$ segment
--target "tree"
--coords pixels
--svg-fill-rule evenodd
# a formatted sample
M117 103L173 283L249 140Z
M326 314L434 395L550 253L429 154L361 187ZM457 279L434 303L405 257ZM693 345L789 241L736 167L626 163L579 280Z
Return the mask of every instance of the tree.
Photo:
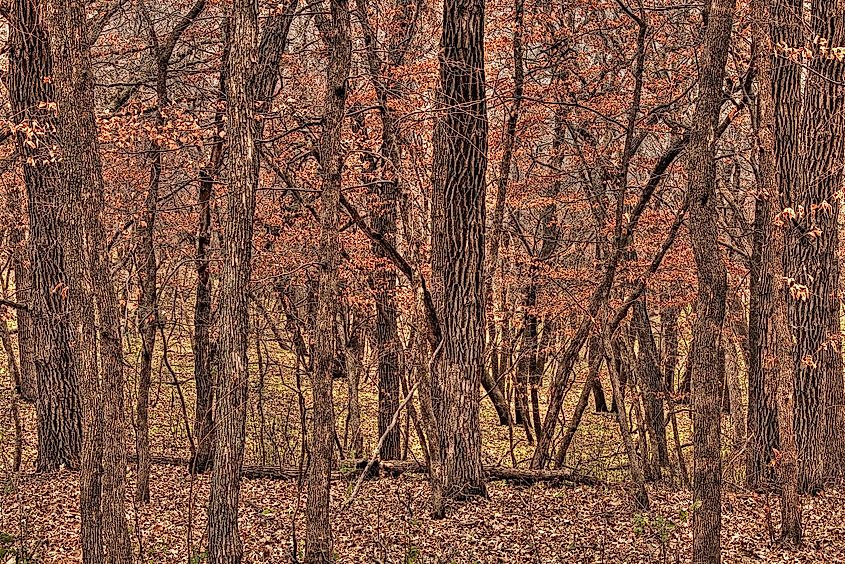
M757 131L758 154L757 155L759 198L769 200L764 207L765 216L762 221L763 233L768 242L763 251L760 270L768 275L771 294L764 297L770 302L770 316L763 328L760 346L760 360L763 376L761 384L767 389L775 391L778 434L776 438L780 451L767 444L752 447L767 447L764 454L771 459L779 477L781 497L781 536L784 541L797 545L801 543L801 508L798 493L798 451L794 428L794 401L793 342L788 319L788 304L791 289L785 273L784 262L785 240L790 218L783 198L786 188L777 174L779 156L776 151L776 125L772 65L773 53L768 0L754 0L753 12L756 18L752 22L758 85Z
M142 339L141 364L139 369L136 425L137 475L135 498L138 503L149 503L149 481L150 463L149 440L149 397L156 332L160 324L159 315L157 283L158 266L155 249L155 229L158 213L158 203L162 170L162 150L155 131L150 140L149 149L150 170L148 191L146 195L139 233L139 284L141 292L138 314L139 331ZM165 122L164 116L170 102L169 98L168 77L171 57L181 35L201 13L205 6L205 0L198 0L191 9L165 37L159 38L146 5L141 2L141 11L148 28L151 55L155 63L156 75L156 103L154 111L155 127L160 130Z
M100 563L130 564L132 554L124 507L126 466L123 353L119 314L106 251L106 242L103 224L104 188L94 109L94 83L91 65L90 33L86 18L84 2L76 0L50 0L47 7L57 120L57 137L61 154L61 177L63 209L63 243L67 253L68 281L68 296L74 332L73 337L76 370L82 377L84 444L80 492L84 561Z
M338 292L338 269L340 253L339 228L339 211L343 168L345 156L341 142L352 54L349 8L346 0L330 0L330 17L319 17L317 23L328 52L328 63L326 74L325 107L318 149L322 187L320 216L319 271L312 387L314 402L310 445L311 451L308 478L306 545L305 561L309 564L327 564L333 560L329 507L334 428L334 413L332 399L332 375L337 352L336 325L336 303Z
M80 465L81 431L79 385L69 346L71 331L67 321L68 305L65 294L60 290L67 285L64 250L61 243L62 219L57 199L61 191L53 130L56 120L51 106L54 102L54 87L48 78L54 74L46 24L43 19L46 2L39 0L15 0L10 8L9 68L7 85L16 128L16 142L22 158L23 174L27 192L29 220L28 242L31 286L29 310L32 322L35 372L37 387L36 401L38 418L38 457L37 466L40 471L53 471L63 466L74 469ZM17 283L27 282L27 276L21 276ZM22 366L28 361L22 356Z
M189 467L192 472L204 473L211 465L215 433L213 401L215 387L213 373L215 347L212 343L212 286L210 249L212 232L212 202L215 182L220 175L224 159L224 137L223 110L221 104L214 112L212 141L207 164L199 170L197 241L195 256L195 268L197 279L195 293L192 347L194 363L194 378L196 389L193 435L197 445ZM229 55L231 42L228 24L224 24L224 42L221 68L218 80L219 87L218 102L222 102L225 97Z
M790 179L799 181L792 186L786 200L797 213L787 241L786 276L795 280L793 288L799 299L790 300L790 321L794 328L796 377L795 390L796 411L795 422L800 464L800 487L803 492L821 490L829 480L841 474L844 448L841 438L845 430L843 373L840 319L838 237L839 192L842 183L845 160L845 102L841 91L845 70L829 49L845 44L845 9L833 2L817 1L812 4L811 17L813 37L818 38L812 53L804 89L803 111L797 117L800 137L798 158L791 158ZM790 84L786 82L778 88L791 99ZM791 77L787 71L780 76L787 82ZM801 104L791 112L800 111Z
M244 447L249 374L248 366L249 286L252 269L252 241L259 168L259 153L255 144L257 133L254 84L256 72L258 28L255 2L248 0L233 0L230 18L231 48L227 62L226 99L226 137L229 149L227 212L225 223L219 316L219 374L214 415L216 426L210 501L208 511L209 563L214 564L240 563L242 556L242 545L238 530L238 506Z
M397 138L399 134L394 116L389 106L391 92L395 88L384 75L403 60L407 50L408 41L401 43L393 35L388 49L389 57L386 61L378 53L378 41L368 13L369 3L362 0L355 3L366 50L367 69L379 106L382 130L382 137L377 160L381 169L372 172L380 172L386 179L375 183L372 192L376 202L372 210L372 227L389 245L396 246L397 218L397 209L401 164ZM372 275L372 284L375 297L376 316L374 333L377 352L378 393L379 401L378 428L379 436L385 435L380 454L381 458L387 460L400 458L401 439L399 426L391 426L391 421L400 403L399 342L396 295L396 272L392 264L380 264ZM411 30L406 32L406 37L416 31L416 27L410 17L412 5L408 2L400 2L400 21ZM386 262L389 257L380 243L372 242L373 255Z
M441 339L435 349L432 361L431 395L438 434L433 447L439 449L440 459L432 469L433 515L444 517L446 500L487 496L481 465L481 439L479 427L479 404L477 394L484 368L485 332L485 308L483 287L485 243L485 176L487 165L487 126L484 62L484 0L446 0L443 5L439 81L437 90L434 147L431 242L432 274L431 292L441 331Z
M720 561L721 503L721 473L720 422L722 382L719 366L724 353L721 340L725 309L727 277L718 238L715 153L723 91L723 81L732 28L735 0L710 0L699 68L699 95L693 119L687 151L689 183L689 229L698 278L698 292L690 362L692 369L692 411L694 458L693 479L693 498L698 507L693 514L693 563L716 563Z

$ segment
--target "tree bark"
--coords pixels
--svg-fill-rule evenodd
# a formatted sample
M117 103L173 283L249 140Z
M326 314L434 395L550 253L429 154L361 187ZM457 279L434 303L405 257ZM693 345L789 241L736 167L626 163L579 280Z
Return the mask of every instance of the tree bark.
M38 456L36 466L40 472L54 471L63 466L72 469L79 468L82 426L78 376L73 365L73 356L69 345L72 329L68 322L68 304L65 293L57 290L67 287L64 251L62 247L62 212L57 200L62 192L58 161L51 152L56 139L52 132L57 120L49 106L54 100L54 84L43 79L53 75L52 57L49 50L47 25L42 19L46 2L42 0L14 0L10 11L9 64L7 84L12 111L18 125L16 136L17 147L22 160L23 175L28 197L29 231L28 247L31 278L29 311L31 315L37 392Z
M783 212L785 206L783 186L779 185L776 134L775 101L772 87L773 83L772 61L773 57L772 36L770 32L770 0L752 0L752 30L758 86L758 115L756 132L759 198L768 200L767 213L762 225L767 243L763 249L761 271L770 273L770 294L768 298L771 314L762 336L760 359L764 386L775 391L779 453L773 448L765 453L770 455L778 475L781 495L781 534L784 541L797 545L801 543L801 508L799 495L798 446L794 430L793 341L788 319L790 286L784 274L784 254L788 215Z
M487 496L481 464L481 445L478 392L485 364L485 298L483 290L485 243L485 174L487 166L487 116L484 65L484 0L444 0L439 58L440 70L436 102L437 109L433 144L434 148L431 255L432 259L432 296L441 331L441 338L434 351L431 390L438 435L434 445L440 452L439 460L432 467L433 516L444 517L446 500Z
M328 63L326 75L325 108L319 145L319 162L322 184L320 217L319 272L316 324L316 340L313 353L314 367L312 376L313 408L306 516L306 546L305 563L310 564L329 564L332 560L332 536L329 509L334 428L334 413L332 401L332 374L336 356L335 319L338 288L338 266L340 257L339 218L342 177L345 153L341 144L352 52L349 8L346 0L330 0L330 17L318 17L318 26L328 51Z
M639 372L645 389L644 406L649 429L653 431L652 466L657 472L659 477L659 468L669 467L669 462L666 438L666 422L664 412L663 397L665 393L664 379L661 373L658 353L652 330L645 297L642 297L635 303L632 322L635 326L639 347Z
M805 98L804 114L800 116L802 137L797 170L803 176L788 202L797 215L787 243L786 275L795 280L794 290L801 298L790 300L791 322L794 328L796 373L795 396L796 404L795 425L799 451L801 491L816 491L842 472L845 446L841 438L845 432L843 375L839 293L838 222L845 150L845 103L841 85L845 76L843 65L826 49L845 45L845 8L833 2L813 2L810 21L813 37L822 38L813 52L803 85ZM786 92L789 83L782 85Z
M31 312L27 309L15 309L19 366L19 374L16 397L34 404L37 400L37 384L34 359L33 332ZM8 244L12 251L12 269L14 273L15 287L15 298L19 303L30 304L32 279L28 262L26 258L26 231L21 223L10 227ZM25 196L16 184L9 188L7 199L7 207L9 216L14 218L19 217L24 213L23 206Z
M761 194L755 202L754 230L752 236L752 249L750 273L749 332L748 409L747 429L748 443L746 451L746 486L754 490L767 489L775 483L774 467L770 463L773 449L779 448L777 440L778 433L775 394L771 381L765 378L765 370L763 362L764 346L771 321L774 296L772 292L772 261L781 257L770 257L771 218L774 212L769 195Z
M715 153L720 110L723 96L723 79L731 35L735 0L711 0L699 67L699 97L692 123L688 148L689 194L689 228L698 277L698 293L690 363L692 370L692 413L694 456L693 481L693 498L698 507L693 513L693 564L720 563L721 487L720 415L722 384L719 370L720 356L724 354L721 340L725 309L727 282L726 270L718 241L717 198L715 183L716 169Z
M83 546L90 549L86 560L94 562L101 554L95 545L97 529L101 527L103 554L106 563L131 564L131 548L124 506L126 465L123 354L118 307L107 258L105 232L102 221L104 202L104 186L97 139L97 128L94 110L94 84L85 3L79 0L53 0L48 3L48 17L58 120L58 135L62 152L61 168L64 187L66 236L64 241L72 270L68 286L75 331L77 370L84 375L86 432L94 436L85 437L94 454L85 453L86 461L80 481L93 484L93 489L81 489L80 503L83 520L100 518L102 522L83 524L83 533L87 530L93 535L83 534ZM101 471L102 499L97 500L97 475ZM101 443L102 460L97 459L100 448ZM102 507L94 507L99 500Z
M208 518L209 564L238 564L242 558L242 545L238 529L238 506L245 437L245 428L249 373L248 369L249 287L251 272L253 225L259 169L259 154L256 146L257 126L255 115L255 85L258 38L256 4L249 0L233 0L230 16L231 49L227 63L226 96L226 137L229 143L227 215L224 228L223 263L221 279L219 357L219 379L214 410L215 440Z

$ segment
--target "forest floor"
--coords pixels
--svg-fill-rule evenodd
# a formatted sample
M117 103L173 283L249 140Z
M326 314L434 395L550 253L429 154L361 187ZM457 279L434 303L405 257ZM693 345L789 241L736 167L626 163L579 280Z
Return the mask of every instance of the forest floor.
M644 513L633 507L624 485L627 465L614 416L587 411L566 460L570 469L611 483L606 487L533 485L529 487L500 481L489 483L489 498L453 506L445 519L434 521L429 516L429 486L425 476L411 474L365 482L348 509L343 508L355 485L347 480L335 480L332 493L332 521L337 562L398 564L483 563L660 563L689 562L691 553L690 493L667 482L650 484L651 510ZM32 474L36 439L34 407L22 403L24 472L10 473L14 434L7 398L12 397L0 363L0 564L69 564L81 562L77 475L68 471L49 476ZM778 500L730 486L723 496L723 561L727 564L760 562L845 563L845 521L840 512L845 505L845 488L802 500L806 541L800 550L789 550L769 540L779 527ZM153 465L150 505L133 506L134 476L130 470L126 496L133 542L146 564L203 564L209 476L192 477L181 467ZM304 545L304 494L295 481L247 480L242 481L240 521L246 563L286 564L301 556ZM263 411L250 403L246 464L296 465L300 452L297 399L290 383L268 373L262 397ZM192 420L193 391L188 377L183 390L159 383L152 392L151 437L153 454L185 457L189 450L185 419ZM498 424L489 402L483 402L481 416L484 464L525 466L533 451L520 428L512 436ZM371 391L361 393L366 453L375 446L377 398ZM726 453L724 473L726 484L742 483L742 457ZM681 409L679 415L684 455L690 468L688 419ZM336 405L345 406L345 382L335 383ZM339 412L337 426L346 444L345 413ZM577 395L573 393L565 407L568 414ZM418 445L413 444L410 454L419 456ZM173 352L177 368L183 359ZM15 562L15 553L29 556ZM256 415L267 411L266 422Z
M338 563L639 563L688 562L690 557L691 533L687 512L690 502L689 493L651 486L652 508L647 514L635 511L622 486L600 487L517 486L499 482L489 484L490 498L451 507L446 519L434 521L428 515L428 483L422 475L408 475L365 482L349 509L341 508L353 488L351 482L335 481L332 495L334 542ZM32 555L26 563L80 563L77 474L66 472L51 476L27 474L3 478L0 491L0 555L0 563L15 562L10 549L19 551L21 546ZM723 497L723 563L764 562L845 562L845 523L840 514L845 492L829 491L817 497L804 499L805 545L799 550L789 550L769 541L769 531L778 529L777 498L730 492ZM205 502L209 491L209 476L191 477L182 468L154 466L151 482L152 503L129 511L135 545L143 547L146 563L199 563L204 561ZM303 549L305 496L294 481L244 480L241 499L241 527L246 563L284 563L293 561L292 554ZM189 560L189 542L194 558Z

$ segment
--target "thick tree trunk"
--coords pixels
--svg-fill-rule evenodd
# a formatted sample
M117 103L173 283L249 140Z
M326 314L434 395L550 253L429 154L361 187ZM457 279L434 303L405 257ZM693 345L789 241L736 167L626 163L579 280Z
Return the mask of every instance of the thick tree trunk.
M795 394L796 404L795 425L799 451L801 491L815 491L822 488L832 478L841 474L845 458L843 436L845 432L843 376L839 292L838 222L845 155L845 99L842 88L845 72L842 63L822 49L845 45L845 9L835 2L813 2L811 17L813 37L823 38L819 50L808 63L809 69L804 82L805 110L801 118L802 147L795 172L802 174L802 180L787 202L798 214L787 245L786 276L795 279L794 292L798 298L790 301L791 323L794 328L796 375ZM787 95L790 84L781 86Z
M323 40L327 47L329 64L326 73L325 110L319 144L319 161L322 184L320 217L319 268L319 281L316 320L316 340L313 353L314 367L312 376L313 406L306 514L306 546L305 563L310 564L329 564L332 560L332 538L329 508L334 428L334 413L332 399L332 374L336 356L335 320L338 285L338 266L340 257L339 214L343 167L345 155L341 142L352 53L349 7L346 0L330 0L330 17L321 16L318 23Z
M775 390L779 452L767 450L765 454L771 456L778 475L781 495L781 531L783 540L796 545L801 543L801 507L798 492L798 447L794 431L793 342L788 320L788 302L790 298L790 286L784 274L785 237L789 218L782 212L785 208L784 193L779 183L776 138L775 102L772 87L773 80L772 63L774 55L770 30L770 0L752 0L752 30L758 86L757 154L758 176L758 191L760 198L768 200L767 211L762 227L766 242L761 259L761 271L770 274L770 293L767 297L771 314L760 341L760 360L764 387Z
M238 528L238 506L245 437L245 428L249 373L248 366L249 286L251 275L253 225L259 169L259 156L256 144L257 132L254 84L258 37L256 4L249 0L233 0L231 15L231 49L227 64L226 95L226 135L229 145L227 216L225 221L220 306L219 373L214 414L216 443L213 452L213 466L208 514L209 564L236 564L242 560L242 545Z
M688 149L689 193L689 231L698 274L698 291L691 357L692 379L692 413L694 454L693 487L694 503L700 505L693 513L693 564L720 563L721 491L720 414L722 387L719 365L723 350L721 341L727 286L726 270L718 241L717 200L715 185L716 167L715 154L719 116L723 94L723 77L731 35L735 0L711 0L707 28L704 34L700 65L699 96L692 124Z
M85 387L86 431L95 435L86 439L86 444L94 443L94 457L85 452L88 469L84 468L81 482L92 481L95 489L82 492L80 500L82 512L88 519L100 517L103 552L106 563L127 564L131 563L131 549L124 507L126 464L123 355L118 305L111 279L103 223L104 189L94 110L94 83L84 2L77 0L55 0L48 3L48 13L60 140L67 229L65 243L73 273L69 280L69 293L76 324L77 370L84 375ZM102 465L102 489L101 510L97 516L96 474L98 463ZM96 533L91 536L83 535L83 543L96 541L97 523L89 523L82 528ZM93 561L99 556L98 548L89 544L88 560ZM100 430L102 434L102 462L96 459ZM94 323L94 305L98 316L97 332ZM101 417L102 428L96 429ZM97 367L98 352L101 370Z
M38 448L37 467L39 471L55 471L61 467L78 468L80 464L81 432L81 409L78 378L69 344L72 330L68 322L68 306L66 295L54 290L67 286L64 251L62 247L62 214L58 199L62 191L59 165L51 154L51 131L57 120L49 106L53 101L53 83L44 79L53 75L46 25L42 20L45 0L14 0L10 11L9 64L7 84L12 111L19 126L15 134L28 196L29 230L29 262L31 266L30 307L37 388Z
M446 500L487 495L482 469L478 391L485 366L485 298L483 290L485 243L485 174L487 166L487 120L484 67L484 0L445 0L443 5L439 79L434 137L434 156L432 209L432 296L441 331L432 362L432 399L438 434L434 446L440 453L438 464L432 466L433 516L444 517Z

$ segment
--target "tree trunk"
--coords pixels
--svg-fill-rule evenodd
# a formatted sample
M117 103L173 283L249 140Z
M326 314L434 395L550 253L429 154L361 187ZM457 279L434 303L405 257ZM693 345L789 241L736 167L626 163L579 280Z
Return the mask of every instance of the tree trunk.
M396 299L396 276L393 267L379 266L372 275L376 306L375 337L377 360L378 388L378 437L386 436L380 449L380 457L385 460L398 459L401 455L400 427L391 425L392 418L399 408L400 398L399 359L398 351L399 345ZM373 228L387 238L391 244L395 243L396 216L395 212L396 184L391 182L378 184L381 188L379 196L383 200L377 207L383 208L374 214ZM374 244L374 251L377 257L386 258L382 247Z
M639 348L639 371L644 387L645 397L643 402L647 421L649 429L653 429L653 446L652 453L655 458L651 465L656 470L662 467L669 467L669 462L666 438L666 428L663 401L665 390L663 383L664 379L661 373L658 353L652 330L647 308L645 297L641 297L634 305L633 318L632 322L635 326Z
M801 509L798 491L798 447L794 431L793 342L788 320L790 286L784 274L784 254L788 215L784 214L785 205L783 186L779 186L776 135L775 102L772 88L773 80L772 63L773 59L772 36L769 30L770 20L769 0L752 0L752 29L758 86L757 154L758 176L758 191L760 198L768 200L767 211L762 227L766 242L761 259L761 270L770 274L771 295L767 296L771 313L761 339L760 361L763 371L763 383L766 388L775 389L779 453L770 451L780 484L781 496L781 531L783 540L796 545L801 543Z
M28 402L35 403L37 399L37 385L34 358L32 317L29 310L15 309L16 316L19 369L16 397ZM32 279L28 262L26 258L26 251L25 228L20 224L11 226L8 241L9 246L12 250L12 269L14 273L16 302L31 305L31 291ZM16 184L9 188L7 198L7 207L10 217L20 217L25 212L22 208L24 195Z
M636 451L628 421L628 415L625 405L625 401L623 392L624 386L619 368L623 364L616 361L618 355L613 351L614 347L613 339L606 327L603 332L602 339L606 353L612 357L607 363L611 381L614 401L618 408L616 416L628 460L629 469L634 488L633 497L636 507L641 510L648 510L650 503L645 484L645 477L640 458Z
M517 129L524 94L524 49L523 45L524 23L524 0L514 0L513 38L512 42L513 76L514 81L513 98L505 124L502 155L498 168L497 189L487 247L487 269L484 280L484 292L486 303L487 341L491 349L491 357L496 358L496 362L491 362L491 371L485 370L482 375L482 383L496 410L501 425L510 425L510 408L502 391L502 385L500 381L501 367L498 361L498 340L494 309L493 290L498 267L507 190L510 180ZM518 425L523 423L522 405L518 402L524 397L524 393L517 397ZM531 437L526 426L530 442ZM493 371L494 366L499 368Z
M360 377L363 370L364 344L360 327L350 311L349 315L354 318L350 321L351 327L345 337L345 353L348 396L348 416L347 420L351 446L344 455L354 458L364 457L364 448L361 424L361 410L359 396ZM401 454L401 444L396 447L397 454ZM383 436L384 432L380 430L379 437Z
M732 435L731 440L731 445L733 452L740 453L745 446L746 440L746 423L747 419L743 402L740 378L740 371L736 344L727 333L723 338L725 357L724 356L725 388L726 394L731 420Z
M838 237L839 198L845 161L845 102L841 85L845 77L843 66L832 54L828 56L827 47L841 47L845 41L845 8L833 2L813 2L811 16L813 37L822 38L818 53L814 53L804 82L805 110L801 118L802 144L794 172L802 174L802 180L787 202L798 214L788 240L786 275L795 280L793 291L799 299L790 300L791 322L794 328L796 373L796 408L795 421L800 463L800 484L802 491L818 491L832 478L840 474L845 458L842 436L845 432L843 376L840 315ZM789 83L782 86L788 96Z
M23 175L28 197L29 229L29 262L31 266L30 307L37 388L38 452L37 469L42 472L54 471L63 466L72 469L80 466L81 428L79 384L69 344L72 330L68 322L68 306L66 294L54 290L67 286L64 251L62 247L62 211L57 201L62 189L58 162L50 153L53 142L51 131L57 120L49 106L54 100L53 84L43 79L53 75L47 30L42 18L46 3L42 0L14 0L10 11L9 64L7 84L12 111L19 125L16 134L17 148L22 161Z
M154 136L150 143L149 155L151 159L149 184L139 231L138 253L140 257L139 274L140 294L138 312L138 324L142 343L138 382L138 392L136 404L136 433L137 473L135 499L137 503L149 503L149 491L150 452L149 447L149 395L151 382L152 366L158 320L157 293L157 266L154 237L161 169L161 150L158 142ZM156 127L161 127L163 123L161 108L166 102L166 73L166 68L159 67L158 104L156 110Z
M208 163L199 171L197 244L194 263L197 277L194 313L194 328L192 345L196 391L193 435L196 440L196 450L190 465L191 472L203 473L211 466L215 436L213 400L215 389L213 371L215 365L211 334L212 324L212 286L209 249L212 229L212 203L214 188L223 166L224 146L224 115L220 105L214 114L212 142ZM226 84L231 46L231 35L227 19L224 25L224 38L222 62L219 78L219 101L225 100Z
M312 376L313 408L306 516L306 546L305 563L310 564L329 564L332 560L332 536L329 509L334 428L334 414L332 400L332 373L336 356L335 321L338 286L338 266L340 257L339 214L343 166L345 155L341 142L352 53L349 7L346 0L330 0L330 18L320 16L318 23L323 40L327 47L329 64L326 73L325 110L319 144L319 162L322 184L320 217L319 266L319 280L316 321L316 340L314 350L314 368Z
M155 225L158 213L158 199L162 168L161 147L157 137L165 122L163 112L169 105L168 78L170 60L176 44L183 33L205 7L205 0L197 0L192 9L166 37L166 41L160 41L145 5L141 4L141 10L147 21L151 55L156 65L156 93L157 99L154 113L156 130L149 143L150 172L149 184L140 225L138 249L142 264L139 268L140 295L138 313L138 322L142 343L136 407L136 430L137 474L135 498L138 503L149 503L149 396L156 331L160 324L159 317L157 289L157 264L155 250Z
M214 412L215 440L208 518L209 564L236 564L242 560L242 545L238 529L238 506L245 437L245 428L249 373L248 368L249 285L251 276L252 239L259 166L258 150L255 143L257 132L254 84L257 56L257 16L255 3L248 0L233 0L230 25L231 45L227 66L226 95L226 135L229 145L227 216L225 221L220 306L219 374Z
M663 373L664 387L668 394L673 394L675 391L675 373L677 369L679 355L678 352L678 325L679 309L676 307L666 307L661 309L660 313L661 329L661 368Z
M485 364L485 298L483 290L485 243L485 174L487 166L487 120L484 67L484 0L445 0L443 6L439 81L436 102L437 109L433 144L434 148L431 255L432 259L432 296L441 331L432 362L432 399L438 434L434 447L439 449L440 459L432 468L433 516L444 517L446 500L487 495L482 469L478 392Z
M720 563L721 495L720 410L721 400L720 356L724 354L721 339L727 287L726 270L718 243L717 196L715 186L716 165L715 154L719 116L723 94L723 77L730 42L735 0L711 0L707 28L704 34L700 64L699 97L692 123L688 148L689 194L689 228L698 277L698 291L691 357L692 378L691 385L694 458L693 481L693 498L698 507L693 513L693 564Z
M773 298L772 257L766 257L770 254L771 216L775 213L769 200L770 195L760 194L755 203L754 230L752 236L752 249L750 275L749 334L748 405L747 433L748 441L746 452L746 486L754 490L767 489L775 483L774 467L770 463L774 448L779 448L777 440L778 432L775 393L771 381L765 378L765 367L763 362L764 346L772 316Z
M123 353L118 307L106 252L105 230L102 221L104 202L104 185L97 141L97 128L94 110L94 88L90 49L84 2L77 0L55 0L48 3L48 14L60 141L67 227L65 243L73 276L69 278L69 294L76 323L77 369L85 377L86 431L95 433L93 437L86 437L86 444L96 443L101 430L102 460L97 460L98 444L93 447L94 455L86 454L87 464L80 481L94 483L94 489L82 493L80 500L83 520L100 517L103 551L106 563L127 564L131 563L131 549L124 507L126 466ZM99 463L102 469L102 505L99 514L93 504L97 503L96 478ZM99 550L89 544L91 562L99 556ZM97 539L95 535L83 537L83 547ZM89 523L82 528L96 533L97 523ZM94 306L98 317L95 331ZM101 370L97 367L98 352Z
M579 397L573 416L569 419L559 448L555 457L555 464L559 469L563 466L566 455L588 404L591 390L594 390L594 385L598 379L603 359L601 338L597 336L590 337L588 360L589 365L588 374ZM602 400L604 399L602 391Z

